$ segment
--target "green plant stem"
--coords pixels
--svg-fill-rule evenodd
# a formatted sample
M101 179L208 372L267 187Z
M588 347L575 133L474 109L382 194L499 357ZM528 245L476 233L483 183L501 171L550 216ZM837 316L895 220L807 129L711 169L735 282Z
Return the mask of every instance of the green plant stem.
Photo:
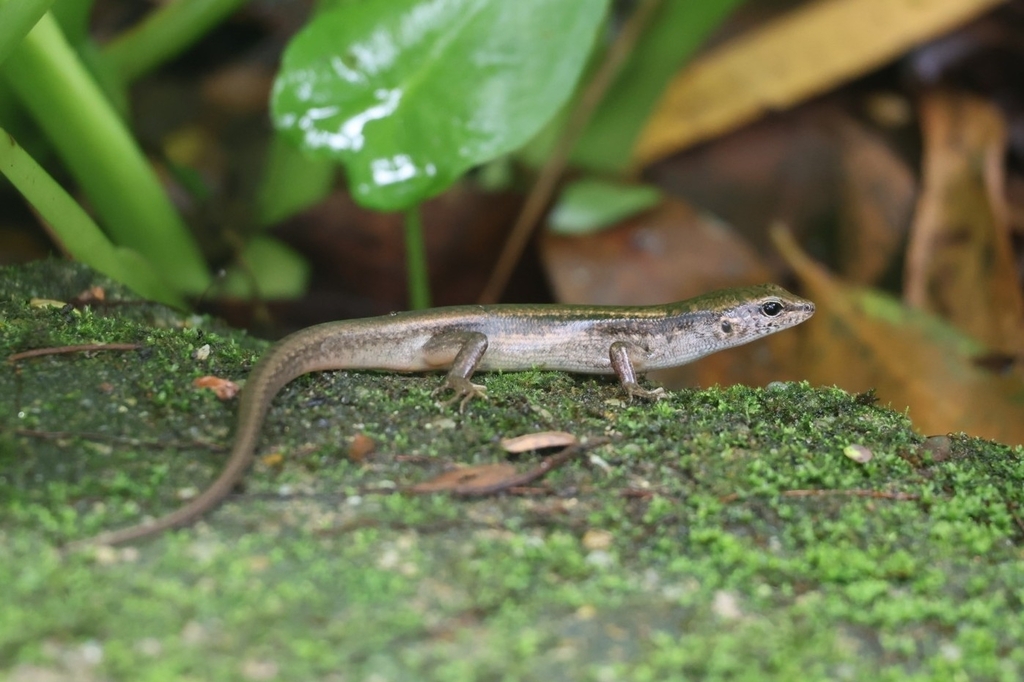
M48 10L55 0L0 0L0 64L2 64L24 37L30 32L32 28Z
M582 90L569 115L552 152L541 169L527 197L488 281L478 298L481 304L495 303L499 300L545 209L549 204L568 161L573 146L599 104L662 0L642 0L636 7L590 80Z
M18 97L43 129L101 217L108 232L116 243L135 249L150 261L164 280L185 294L199 294L209 285L209 274L199 248L170 203L154 173L129 132L68 45L54 19L46 14L5 62L4 72Z
M107 63L100 50L100 46L95 42L89 32L89 22L95 0L59 0L50 11L56 20L65 38L115 109L123 119L130 120L130 106L127 84L115 70Z
M430 307L431 303L425 243L422 222L418 205L405 211L405 241L409 299L410 309L421 310Z
M108 44L104 51L111 67L119 73L125 82L129 82L176 55L211 29L247 0L178 0L166 4L149 14L146 19Z
M85 42L92 42L89 32L89 21L96 0L62 0L54 4L51 13L56 20L69 43L78 47Z
M50 226L55 241L71 256L88 264L103 274L123 282L143 296L180 308L186 308L183 300L155 274L151 265L136 252L113 245L91 218L67 193L7 132L0 128L0 173L10 181Z

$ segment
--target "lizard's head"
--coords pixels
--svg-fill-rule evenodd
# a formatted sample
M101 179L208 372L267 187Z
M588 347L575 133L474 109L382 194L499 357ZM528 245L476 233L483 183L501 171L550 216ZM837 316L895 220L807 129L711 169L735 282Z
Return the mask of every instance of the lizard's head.
M766 335L797 325L812 316L815 310L814 303L797 296L774 284L767 284L724 292L720 305L716 307L718 318L714 333L724 347L738 345Z

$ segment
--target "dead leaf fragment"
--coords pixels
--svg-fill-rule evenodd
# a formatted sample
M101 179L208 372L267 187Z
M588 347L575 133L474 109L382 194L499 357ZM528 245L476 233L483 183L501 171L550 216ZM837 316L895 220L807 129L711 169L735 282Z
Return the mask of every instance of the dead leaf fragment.
M850 444L845 447L843 451L844 456L859 464L864 464L870 462L873 458L873 452L868 448L859 444Z
M261 464L268 469L274 470L283 468L285 459L283 454L280 452L274 452L262 456L260 459Z
M1002 3L1002 0L820 0L804 4L794 11L721 45L686 67L674 78L640 136L634 152L635 165L642 166L749 122L770 111L787 108L886 63L913 47L972 19Z
M590 551L609 549L612 545L614 538L613 534L607 530L595 529L590 529L582 537L581 543L584 548Z
M91 303L100 303L105 301L105 289L100 286L93 286L83 291L74 298L74 303L77 305L85 305Z
M463 496L490 495L523 487L541 478L590 448L607 442L607 438L593 438L587 444L577 443L567 446L554 455L545 458L536 466L521 474L517 473L515 467L506 463L465 467L443 474L432 480L407 488L409 492L418 493L443 491Z
M229 380L214 376L207 375L195 379L192 383L194 388L204 388L212 390L219 400L228 400L235 397L240 390L239 386L235 383Z
M361 462L376 449L376 442L368 436L361 433L354 435L349 445L347 455L350 460L356 462Z
M530 451L556 447L563 447L575 444L579 441L573 434L557 431L546 431L533 433L515 437L503 438L500 443L502 448L507 452L516 454Z
M459 494L471 494L479 490L487 490L509 479L517 476L516 468L512 464L502 463L461 467L441 474L430 480L411 486L407 490L411 492L420 494L442 492L453 492Z
M30 298L29 305L34 308L64 308L67 304L66 302L52 299L36 298Z

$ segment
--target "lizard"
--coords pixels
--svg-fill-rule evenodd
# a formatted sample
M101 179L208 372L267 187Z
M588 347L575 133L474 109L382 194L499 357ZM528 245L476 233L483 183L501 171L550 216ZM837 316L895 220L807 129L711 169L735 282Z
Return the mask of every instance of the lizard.
M615 374L628 397L655 400L664 396L663 388L643 389L637 376L647 371L682 365L699 358L799 324L814 314L814 304L771 283L757 286L721 290L674 303L646 306L613 306L550 304L461 305L319 324L298 331L277 342L257 362L242 389L232 450L220 474L203 492L174 511L152 520L71 543L70 548L92 545L112 545L142 539L172 528L188 525L222 503L253 462L263 421L277 392L303 374L330 370L369 369L402 372L448 371L438 391L451 389L462 410L471 398L486 397L485 388L470 381L475 371L517 371L543 369L589 374Z

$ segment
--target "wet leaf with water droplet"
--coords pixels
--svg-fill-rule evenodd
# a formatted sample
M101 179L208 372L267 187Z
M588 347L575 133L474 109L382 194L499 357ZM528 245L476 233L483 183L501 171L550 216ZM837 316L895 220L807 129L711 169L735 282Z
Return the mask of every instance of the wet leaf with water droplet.
M287 136L315 152L329 154L344 164L354 198L364 206L381 210L402 210L443 191L468 169L524 145L571 96L607 10L608 0L516 0L368 0L345 4L317 15L289 44L274 90L272 108L275 125Z

